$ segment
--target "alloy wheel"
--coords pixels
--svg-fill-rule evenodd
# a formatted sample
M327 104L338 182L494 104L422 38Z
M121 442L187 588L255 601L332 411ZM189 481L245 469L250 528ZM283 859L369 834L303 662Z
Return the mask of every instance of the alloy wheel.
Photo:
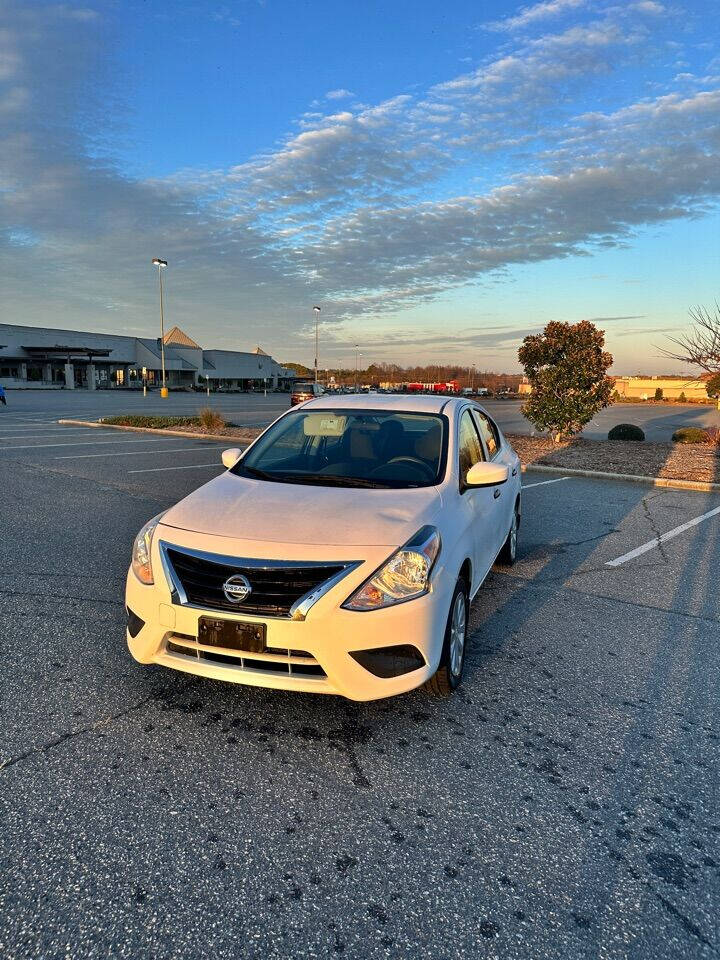
M511 560L515 560L516 555L518 531L518 522L517 511L514 509L509 537L509 552Z
M450 668L453 675L457 677L461 672L464 653L467 614L466 613L466 601L464 593L459 592L455 598L450 627Z

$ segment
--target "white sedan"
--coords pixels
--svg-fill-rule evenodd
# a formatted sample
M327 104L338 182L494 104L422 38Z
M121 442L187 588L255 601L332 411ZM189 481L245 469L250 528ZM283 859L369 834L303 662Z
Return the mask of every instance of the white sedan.
M436 692L450 693L462 680L469 605L495 561L514 563L521 510L520 462L493 420L475 402L446 396L321 396L284 413L244 451L229 449L221 455L227 470L145 525L134 542L126 586L127 642L135 660L228 681L297 691L338 694L359 701L397 695L425 683Z

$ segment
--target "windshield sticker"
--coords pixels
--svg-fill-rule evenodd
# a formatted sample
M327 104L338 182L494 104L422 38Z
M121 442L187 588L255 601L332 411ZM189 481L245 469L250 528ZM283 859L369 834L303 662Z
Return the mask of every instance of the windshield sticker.
M305 436L314 437L338 437L342 436L345 430L346 420L346 416L339 416L317 413L319 414L307 414L304 419L303 426Z

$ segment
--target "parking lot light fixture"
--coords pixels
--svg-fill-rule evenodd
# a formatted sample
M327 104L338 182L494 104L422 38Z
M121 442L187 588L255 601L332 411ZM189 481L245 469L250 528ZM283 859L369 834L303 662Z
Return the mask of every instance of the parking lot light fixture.
M321 310L320 306L313 306L313 310L315 317L315 347L314 370L314 380L316 384L318 381L318 331L319 317Z
M165 351L164 348L164 316L163 293L162 269L168 266L168 261L158 258L154 258L151 263L158 268L160 306L161 336L160 342L161 350L162 383L161 390L161 397L165 398L169 395L166 383Z

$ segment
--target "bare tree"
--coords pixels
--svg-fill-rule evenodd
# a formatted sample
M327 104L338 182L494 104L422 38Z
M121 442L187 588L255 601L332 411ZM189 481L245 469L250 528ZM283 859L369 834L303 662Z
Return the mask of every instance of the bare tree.
M668 338L677 349L676 351L662 350L663 354L668 358L696 365L711 373L720 371L720 307L716 301L713 312L704 307L698 306L689 310L689 314L694 326L689 333L679 338Z

